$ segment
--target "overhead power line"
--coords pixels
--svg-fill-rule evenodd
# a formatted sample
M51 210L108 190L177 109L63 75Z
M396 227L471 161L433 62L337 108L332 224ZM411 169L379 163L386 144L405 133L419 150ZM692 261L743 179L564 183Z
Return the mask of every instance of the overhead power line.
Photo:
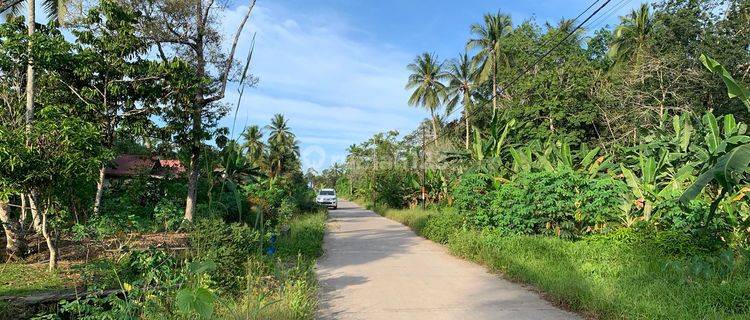
M588 29L591 30L597 29L603 24L614 14L615 14L624 7L631 3L633 0L621 0L616 3L608 9L603 12L600 16L590 22Z

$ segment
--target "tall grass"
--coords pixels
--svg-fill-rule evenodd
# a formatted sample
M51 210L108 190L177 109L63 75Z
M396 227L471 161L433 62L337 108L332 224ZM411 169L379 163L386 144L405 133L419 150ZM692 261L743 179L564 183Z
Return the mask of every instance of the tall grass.
M322 252L322 243L325 227L326 214L322 212L295 217L291 220L289 234L281 237L278 244L279 252L274 256L255 256L250 258L246 265L246 288L242 295L224 303L218 311L219 319L313 319L317 303L317 284L314 270L315 260Z
M747 253L737 252L731 273L721 276L697 277L687 270L675 269L668 266L682 263L689 268L691 257L668 251L669 247L678 245L655 236L625 229L606 235L592 236L579 241L572 241L549 237L533 236L508 236L493 230L477 231L459 227L461 221L445 224L447 219L461 219L454 214L412 209L408 210L383 210L378 213L403 223L424 237L445 243L454 255L482 264L512 280L532 284L545 293L548 299L589 316L602 319L750 319L750 269ZM450 230L450 234L434 233L434 229Z

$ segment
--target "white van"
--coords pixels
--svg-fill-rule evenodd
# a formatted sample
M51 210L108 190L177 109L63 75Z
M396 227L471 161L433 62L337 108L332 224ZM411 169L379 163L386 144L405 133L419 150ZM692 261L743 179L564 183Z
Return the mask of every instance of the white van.
M318 193L316 200L317 203L323 205L330 208L337 209L337 198L336 193L334 189L321 189Z

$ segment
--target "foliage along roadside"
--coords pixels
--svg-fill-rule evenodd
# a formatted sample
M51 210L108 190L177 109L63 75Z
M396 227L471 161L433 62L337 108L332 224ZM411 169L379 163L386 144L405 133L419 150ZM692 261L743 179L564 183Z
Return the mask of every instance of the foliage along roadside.
M621 229L610 234L591 236L575 242L559 238L525 235L509 235L496 229L475 230L467 227L466 218L451 210L381 209L377 211L384 216L406 224L418 234L448 247L452 254L481 264L509 278L533 285L544 293L545 297L583 314L602 319L744 319L750 316L750 306L747 302L750 289L750 251L726 251L716 255L707 255L692 243L690 236L682 233L649 229Z
M313 213L296 215L289 220L289 232L278 236L277 253L270 256L266 251L270 243L258 250L261 236L255 229L237 224L229 224L216 219L197 222L200 228L193 231L191 248L186 257L174 256L156 249L128 252L116 260L102 260L84 267L83 276L91 285L90 290L103 289L112 286L121 288L119 292L103 297L91 295L70 301L62 301L59 305L35 311L11 306L6 310L21 318L34 316L28 312L38 312L33 319L62 319L73 316L78 319L127 318L152 319L312 319L315 312L317 283L314 272L315 259L321 254L326 215L324 209Z

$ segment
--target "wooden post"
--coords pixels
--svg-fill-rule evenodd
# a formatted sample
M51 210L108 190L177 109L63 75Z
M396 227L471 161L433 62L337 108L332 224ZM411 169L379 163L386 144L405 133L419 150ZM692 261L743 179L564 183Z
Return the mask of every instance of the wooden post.
M421 157L422 161L421 176L421 189L422 205L422 209L425 210L426 206L426 201L425 178L426 155L425 143L425 141L426 135L424 125L422 128L422 137L421 141L422 147L421 149L422 153Z

